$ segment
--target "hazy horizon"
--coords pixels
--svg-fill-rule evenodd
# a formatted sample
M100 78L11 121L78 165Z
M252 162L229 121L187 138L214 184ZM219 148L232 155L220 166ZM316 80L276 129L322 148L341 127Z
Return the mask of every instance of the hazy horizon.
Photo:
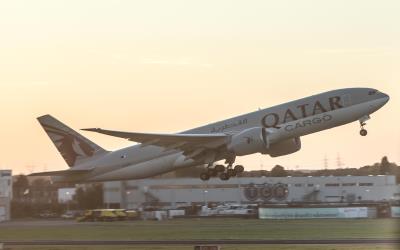
M148 1L144 2L124 1L7 1L0 3L0 25L2 32L0 43L0 112L2 119L0 134L0 169L12 169L14 174L30 172L28 166L36 166L34 171L67 169L66 164L36 120L39 115L51 114L75 130L90 127L139 132L177 132L330 90L348 87L372 87L389 94L391 99L384 107L373 114L367 124L368 136L360 137L358 122L302 137L302 149L297 153L277 158L257 154L238 158L236 162L245 165L246 170L263 168L269 170L277 163L290 169L313 169L324 168L324 156L329 159L329 168L335 168L338 154L345 167L359 167L379 162L385 154L390 161L400 163L400 133L398 127L400 111L400 18L398 1L246 1L241 2L223 1ZM134 144L122 139L80 131L85 136L109 150Z

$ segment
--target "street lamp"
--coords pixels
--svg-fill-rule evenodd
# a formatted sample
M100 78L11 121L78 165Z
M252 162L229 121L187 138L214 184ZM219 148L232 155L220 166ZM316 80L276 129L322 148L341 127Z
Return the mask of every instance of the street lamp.
M207 206L207 202L206 195L207 197L208 190L204 190L203 192L204 206L209 207Z
M69 211L70 196L70 192L68 191L66 192L67 200L66 199L67 207L67 211Z

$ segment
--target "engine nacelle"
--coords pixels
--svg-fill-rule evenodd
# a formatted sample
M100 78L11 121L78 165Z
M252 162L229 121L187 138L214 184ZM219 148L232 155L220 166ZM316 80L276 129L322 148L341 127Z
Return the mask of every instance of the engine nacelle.
M267 143L267 133L265 128L259 127L254 127L242 131L239 133L232 136L231 141L227 146L228 150L234 152L238 156L246 155L256 153L263 153L263 154L267 153L268 146Z
M280 134L275 131L268 130L267 128L259 127L254 127L242 131L239 133L232 136L230 142L227 146L227 149L235 154L235 155L240 156L252 154L257 153L268 154L272 157L276 157L293 153L299 151L301 148L301 141L299 137L279 140Z
M286 155L299 151L301 148L301 142L300 137L294 137L296 138L292 138L284 140L280 142L275 143L270 146L267 153L272 157L276 157L284 155Z

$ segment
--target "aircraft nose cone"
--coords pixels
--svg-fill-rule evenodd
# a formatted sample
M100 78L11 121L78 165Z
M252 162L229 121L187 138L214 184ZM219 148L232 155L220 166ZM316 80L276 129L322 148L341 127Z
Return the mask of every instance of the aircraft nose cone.
M386 94L382 92L377 92L374 98L375 101L374 104L371 104L371 109L372 107L375 111L381 108L388 102L390 98L389 95Z
M385 105L389 100L390 99L389 95L388 95L384 93L382 93L384 102Z

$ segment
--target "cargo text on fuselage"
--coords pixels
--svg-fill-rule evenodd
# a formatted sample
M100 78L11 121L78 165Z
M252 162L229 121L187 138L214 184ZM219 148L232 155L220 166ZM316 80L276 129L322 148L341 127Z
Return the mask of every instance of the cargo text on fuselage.
M287 108L283 114L274 113L274 112L266 114L261 121L263 126L267 128L279 128L279 124L284 124L291 121L294 121L312 116L325 113L331 111L345 107L341 102L341 96L334 96L329 98L328 99L328 105L324 105L318 100L313 103L306 103L298 105L293 108ZM329 116L319 118L321 122L329 120L333 117ZM292 126L286 130L295 128ZM310 125L315 122L310 121Z

